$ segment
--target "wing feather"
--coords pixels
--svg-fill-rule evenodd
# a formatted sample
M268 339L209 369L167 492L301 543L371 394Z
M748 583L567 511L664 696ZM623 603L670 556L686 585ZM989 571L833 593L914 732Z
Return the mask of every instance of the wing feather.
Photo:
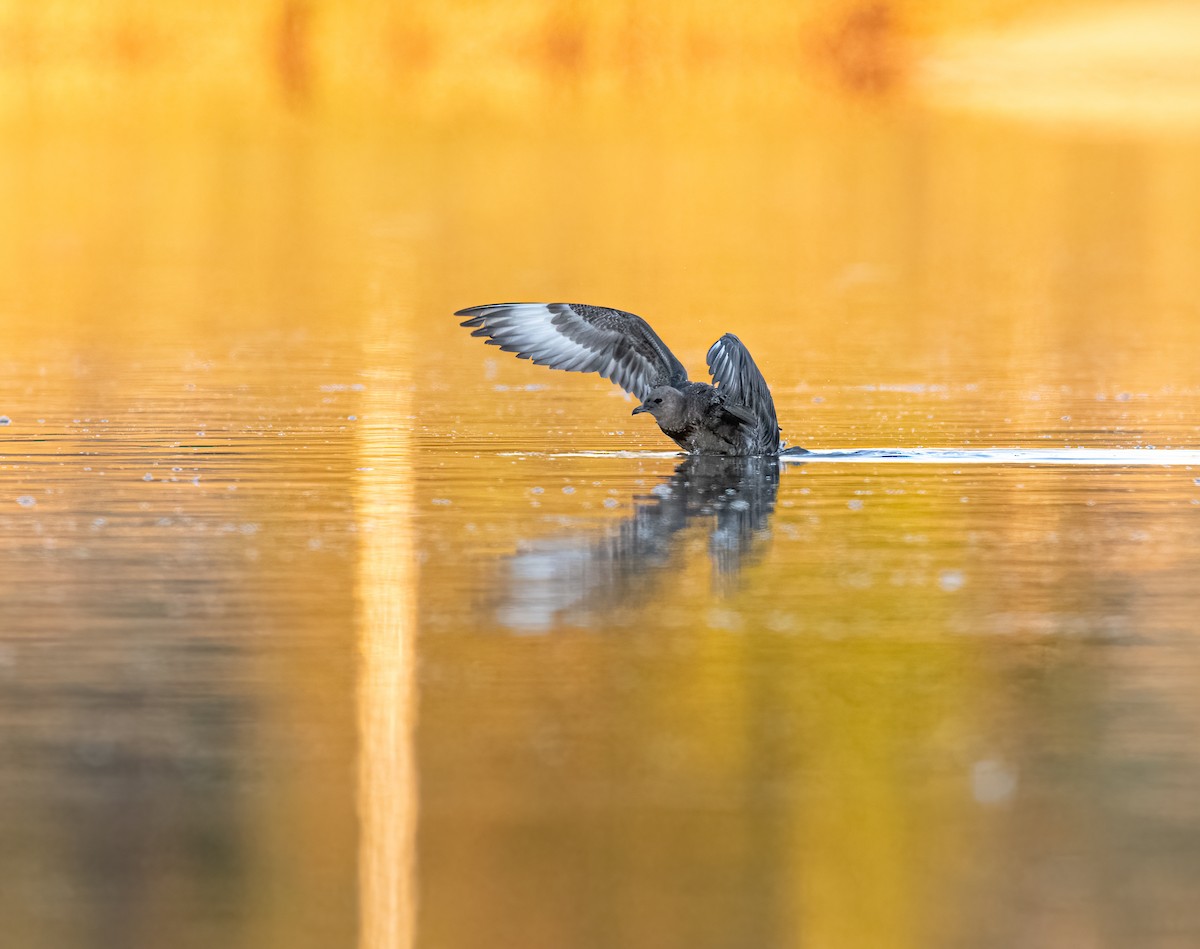
M744 344L734 334L726 334L713 344L707 355L707 362L714 385L733 404L744 407L755 419L755 428L752 439L753 453L771 454L777 452L780 446L780 431L773 401L768 385Z
M680 385L687 381L686 369L645 321L634 314L609 308L563 303L508 303L473 307L458 311L455 315L466 318L461 325L472 328L472 336L486 337L485 342L537 364L567 371L598 373L643 401L651 389L658 385Z

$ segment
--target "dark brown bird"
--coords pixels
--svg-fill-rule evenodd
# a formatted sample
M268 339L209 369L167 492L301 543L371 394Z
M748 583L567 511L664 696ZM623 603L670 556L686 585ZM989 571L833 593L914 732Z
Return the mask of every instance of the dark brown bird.
M624 311L589 305L561 303L507 303L466 308L454 314L489 344L538 364L561 370L598 373L641 400L633 414L650 413L665 434L688 453L747 456L780 454L784 447L770 390L745 346L732 334L723 335L709 350L706 358L713 384L688 381L687 371L643 318Z

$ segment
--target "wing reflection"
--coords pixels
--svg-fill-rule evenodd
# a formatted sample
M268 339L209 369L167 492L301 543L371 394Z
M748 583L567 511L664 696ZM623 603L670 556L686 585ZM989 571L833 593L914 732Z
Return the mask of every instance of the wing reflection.
M636 499L634 514L599 533L568 534L532 541L507 561L503 598L495 615L502 625L521 632L543 632L560 623L581 626L619 625L621 612L649 598L683 557L685 528L704 524L708 531L707 550L717 587L725 592L735 587L741 570L762 550L777 497L780 465L775 457L690 456L679 465L672 476L654 487L649 496Z

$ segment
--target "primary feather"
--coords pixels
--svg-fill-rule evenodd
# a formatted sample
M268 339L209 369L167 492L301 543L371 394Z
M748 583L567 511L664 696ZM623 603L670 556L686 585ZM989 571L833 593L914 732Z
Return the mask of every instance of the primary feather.
M715 387L729 398L733 404L747 407L753 413L756 423L751 454L767 454L779 451L781 433L771 395L765 380L746 347L735 335L727 333L714 343L707 353L707 364Z
M455 315L468 317L461 325L473 328L472 335L486 337L488 343L540 365L568 371L598 373L641 400L655 385L678 384L687 381L686 369L645 321L634 314L610 308L568 303L509 303L474 307L458 311Z

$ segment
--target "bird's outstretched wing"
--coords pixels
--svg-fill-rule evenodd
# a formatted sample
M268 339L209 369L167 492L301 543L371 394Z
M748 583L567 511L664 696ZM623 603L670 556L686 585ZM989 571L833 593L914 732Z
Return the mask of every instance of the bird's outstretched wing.
M780 431L771 394L765 380L744 344L734 334L725 334L712 345L707 355L707 362L714 386L732 402L745 407L753 414L756 423L752 447L753 452L767 454L778 452L780 445Z
M686 369L645 321L636 315L615 309L579 304L555 303L509 303L473 307L457 311L456 316L467 317L461 325L473 328L472 336L488 337L486 342L537 364L568 371L599 373L642 401L656 385L678 385L687 381Z

